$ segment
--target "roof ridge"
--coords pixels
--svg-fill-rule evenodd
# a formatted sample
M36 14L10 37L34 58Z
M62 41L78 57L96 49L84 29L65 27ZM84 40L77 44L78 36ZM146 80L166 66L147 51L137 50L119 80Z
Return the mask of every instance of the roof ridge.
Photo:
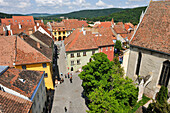
M69 46L66 51L68 51L69 48L75 43L79 36L81 32L78 31L75 38L74 38Z
M32 48L37 52L41 54L46 58L51 61L50 59L43 54L37 50L24 40L23 41L20 37L18 38L24 42L24 43L28 45Z

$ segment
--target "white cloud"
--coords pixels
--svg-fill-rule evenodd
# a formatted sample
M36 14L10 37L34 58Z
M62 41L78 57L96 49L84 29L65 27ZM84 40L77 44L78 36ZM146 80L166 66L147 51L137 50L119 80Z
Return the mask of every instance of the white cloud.
M101 0L99 0L96 4L97 7L108 7L106 8L110 7L113 7L113 5L109 5L105 3Z
M4 2L4 0L0 0L0 6L8 6L9 5L8 2Z
M131 2L140 2L145 0L128 0L129 2L133 1Z
M15 7L21 8L25 8L31 6L31 4L27 2L21 2Z

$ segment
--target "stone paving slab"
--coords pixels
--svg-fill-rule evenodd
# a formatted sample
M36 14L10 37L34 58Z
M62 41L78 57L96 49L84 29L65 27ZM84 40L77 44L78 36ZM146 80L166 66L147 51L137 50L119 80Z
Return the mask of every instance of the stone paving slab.
M60 77L64 79L64 83L56 85L58 86L56 88L55 86L55 91L53 103L52 109L52 113L65 113L64 108L65 107L66 107L68 111L67 113L86 113L86 109L87 110L89 109L86 107L84 98L81 97L81 94L83 90L82 85L81 87L82 82L78 76L79 73L73 73L72 79L73 77L73 83L70 83L69 79L64 77L65 76ZM64 43L63 41L59 41L54 43L60 47L59 58L57 60L57 64L59 67L59 73L61 73L66 74L67 72L66 64L65 51Z
M52 113L64 113L64 108L66 105L66 107L68 111L68 113L86 113L86 109L87 110L89 109L86 107L84 98L81 97L81 92L82 94L83 89L81 85L82 82L78 76L78 74L74 74L73 77L73 83L70 83L69 79L68 78L64 78L64 83L60 84L59 83L55 89L54 100L53 102Z

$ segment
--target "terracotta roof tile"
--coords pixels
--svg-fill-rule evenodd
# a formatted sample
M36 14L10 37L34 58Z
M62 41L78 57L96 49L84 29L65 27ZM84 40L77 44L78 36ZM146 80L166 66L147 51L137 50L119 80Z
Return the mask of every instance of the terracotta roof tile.
M113 22L100 22L102 23L97 26L99 28L107 28L111 27L112 23Z
M48 58L40 52L38 51L27 43L25 43L27 42L18 37L17 39L17 43L16 58L15 63L16 65L27 64L38 63L47 62L51 62L51 59Z
M111 28L98 28L98 33L93 34L92 30L87 30L85 36L81 30L77 29L66 39L64 43L65 43L66 51L72 51L83 50L92 49L96 49L100 46L114 45L113 40L116 39L113 34L111 30Z
M41 31L37 31L32 34L33 35L38 39L42 41L44 43L50 47L51 47L52 43L53 43L53 39L47 35L40 32Z
M33 16L12 16L14 26L15 25L16 25L20 23L22 25L35 25L34 19Z
M32 105L32 102L19 97L13 95L2 91L0 89L0 104L2 111L2 113L14 113L12 112L19 113L29 113L30 110ZM1 113L1 109L0 112Z
M127 34L127 32L124 26L125 25L114 25L114 28L113 28L116 33L119 34Z
M1 19L1 24L3 24L8 25L13 23L13 22L12 18L3 18L5 19Z
M67 30L72 30L77 28L81 28L83 24L84 27L87 27L89 25L85 22L87 21L80 21L77 19L69 19L67 20L66 18L65 20L61 20L63 21L65 26Z
M49 44L50 48L41 44L40 45L41 48L38 48L37 46L37 42L28 36L24 35L26 36L23 36L24 40L25 41L31 46L40 52L52 61L52 54L53 56L51 45L53 42L51 41L48 41L48 39L47 40L46 42L46 39L43 39L42 43L44 40L45 43L49 42L48 46ZM46 38L50 38L50 40L52 39L50 37L47 37L47 35L43 34L40 32L41 35L40 38Z
M0 80L0 84L1 84L6 87L15 91L29 98L30 100L31 98L31 97L41 78L43 73L45 72L35 71L27 70L23 70L14 68L10 68L8 69L2 74L1 73ZM25 81L24 83L19 80L20 79L24 79Z
M75 32L73 33L69 36L70 37L65 40L68 40L69 38L71 39L69 43L69 41L66 41L65 43L68 42L68 44L66 46L66 51L74 51L81 50L92 49L96 49L99 47L94 43L96 43L91 32L87 31L86 30L86 35L83 35L83 34L82 30L81 33L78 29L72 32Z
M33 34L35 32L34 25L21 25L21 29L19 29L19 24L14 24L16 25L11 24L11 28L13 35L17 35L21 33L22 32L28 35L30 35L29 31L31 31Z
M22 39L16 36L3 36L1 37L0 38L0 43L1 41L0 48L0 65L7 65L11 67L13 67L13 63L17 64L15 65L24 64L41 63L44 62L51 62L51 60L40 52L31 46Z
M163 52L170 54L170 48L169 50L170 44L170 24L169 26L170 18L170 10L169 12L170 6L170 2L169 0L167 1L153 1L150 3L146 12L141 23L140 23L139 27L136 32L131 42L131 45L134 45L150 49Z
M16 36L1 36L0 39L0 65L12 66L11 67L13 66L13 62L15 61L15 54L14 56L15 50L15 44Z

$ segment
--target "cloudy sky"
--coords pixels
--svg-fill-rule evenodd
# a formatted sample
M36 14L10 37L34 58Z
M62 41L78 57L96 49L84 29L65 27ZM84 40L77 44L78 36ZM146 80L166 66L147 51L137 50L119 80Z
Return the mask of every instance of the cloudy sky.
M8 13L12 14L15 13L19 14L38 13L48 13L52 14L61 13L66 13L70 12L75 11L86 9L93 9L112 8L131 8L135 7L144 6L148 5L150 0L0 0L0 12Z

